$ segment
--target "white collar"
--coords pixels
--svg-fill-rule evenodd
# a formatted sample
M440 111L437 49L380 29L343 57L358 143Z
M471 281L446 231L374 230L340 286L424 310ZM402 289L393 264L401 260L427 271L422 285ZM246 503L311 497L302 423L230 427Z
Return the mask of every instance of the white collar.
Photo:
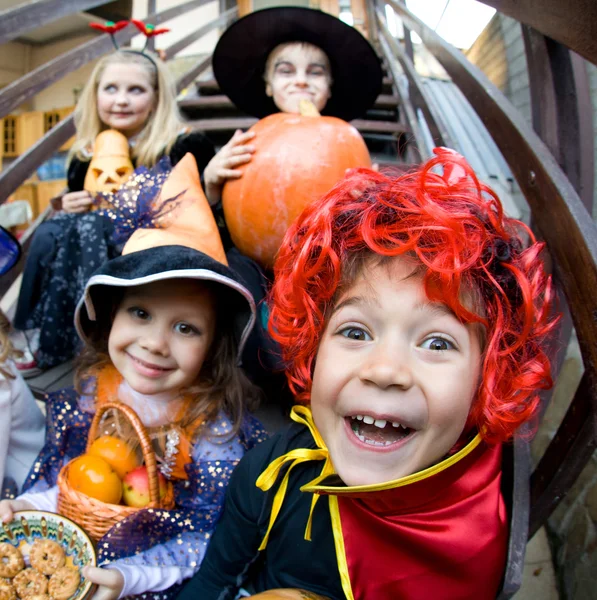
M135 391L124 379L118 388L118 399L125 404L131 407L138 415L143 423L147 427L154 427L171 424L175 421L184 399L178 391L165 392L151 395L145 395Z

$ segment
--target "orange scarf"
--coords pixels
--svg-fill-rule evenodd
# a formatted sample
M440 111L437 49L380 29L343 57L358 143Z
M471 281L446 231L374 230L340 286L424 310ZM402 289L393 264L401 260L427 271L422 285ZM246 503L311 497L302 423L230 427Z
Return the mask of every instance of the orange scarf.
M123 381L123 377L111 363L99 369L95 376L97 381L95 395L95 402L96 408L107 402L118 401L118 390ZM203 422L204 418L200 417L184 428L180 427L180 441L178 447L178 451L175 455L170 478L182 479L186 480L188 477L184 466L191 462L191 455L193 434ZM193 401L193 397L187 394L183 396L183 402L176 415L171 427L177 427L177 423L181 421Z

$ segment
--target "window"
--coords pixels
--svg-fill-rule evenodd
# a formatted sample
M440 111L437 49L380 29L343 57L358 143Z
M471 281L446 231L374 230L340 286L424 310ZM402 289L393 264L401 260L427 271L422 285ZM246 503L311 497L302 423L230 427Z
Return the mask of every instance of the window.
M4 156L9 157L17 156L16 139L17 120L16 116L8 115L3 120L2 134L3 152Z

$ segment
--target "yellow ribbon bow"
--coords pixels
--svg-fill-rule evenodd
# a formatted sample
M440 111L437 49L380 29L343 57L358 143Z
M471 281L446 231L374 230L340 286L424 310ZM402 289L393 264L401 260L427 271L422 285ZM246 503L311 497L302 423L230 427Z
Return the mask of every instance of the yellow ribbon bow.
M258 478L256 484L263 492L268 491L275 483L283 466L287 463L291 463L286 472L278 490L275 495L267 531L259 548L260 551L265 549L269 536L282 505L286 492L291 471L295 466L304 462L319 460L325 460L321 475L301 488L301 492L304 487L315 485L334 472L327 448L315 426L310 408L303 406L293 406L290 416L293 421L305 425L313 436L318 449L311 449L301 448L293 450L278 458L269 465ZM310 511L305 533L305 539L311 541L311 535L312 517L315 505L320 497L318 493L313 493Z

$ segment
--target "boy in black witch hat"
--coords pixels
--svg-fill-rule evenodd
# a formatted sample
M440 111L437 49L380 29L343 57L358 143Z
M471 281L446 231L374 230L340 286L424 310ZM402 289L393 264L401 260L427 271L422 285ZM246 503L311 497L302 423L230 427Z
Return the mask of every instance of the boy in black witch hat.
M380 61L371 45L358 31L331 15L318 10L296 7L276 7L254 12L233 24L220 38L213 55L213 71L221 89L237 107L251 115L261 118L276 112L298 113L299 101L305 99L310 100L320 113L337 117L348 121L363 115L381 92L382 73ZM251 144L254 134L237 130L231 139L210 162L204 172L206 194L210 204L218 203L225 180L239 178L243 173L236 168L250 161L255 149Z

